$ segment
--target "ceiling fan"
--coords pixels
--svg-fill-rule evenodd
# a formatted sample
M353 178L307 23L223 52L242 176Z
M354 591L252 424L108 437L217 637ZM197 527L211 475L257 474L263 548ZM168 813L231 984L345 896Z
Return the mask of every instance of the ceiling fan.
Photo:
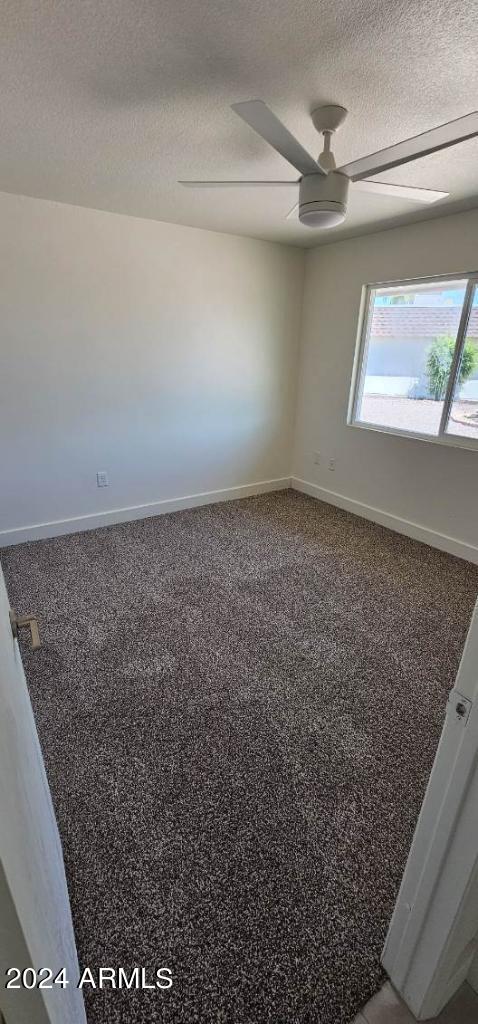
M337 105L322 106L314 110L311 115L315 128L323 137L323 149L316 162L262 100L252 100L231 105L232 109L252 128L299 171L301 176L297 181L180 181L183 186L195 188L260 187L299 186L299 201L287 216L292 216L297 209L300 222L308 227L329 228L339 224L345 219L349 186L370 192L427 203L432 203L447 196L447 192L391 184L375 180L375 175L478 135L478 111L470 114L337 168L331 148L331 137L347 117L346 109Z

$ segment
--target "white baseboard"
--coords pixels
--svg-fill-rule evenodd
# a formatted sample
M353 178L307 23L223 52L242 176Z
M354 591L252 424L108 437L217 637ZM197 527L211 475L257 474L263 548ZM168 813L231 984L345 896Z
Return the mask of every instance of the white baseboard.
M299 478L292 477L290 485L294 489L386 527L395 531L478 565L478 547L392 514Z
M8 529L0 531L0 548L34 540L94 529L115 524L159 515L184 509L261 494L290 487L290 477L236 486L220 490L200 493L152 502L141 505L114 509L75 517Z
M45 522L0 531L0 548L35 540L93 529L218 502L232 500L291 487L300 492L304 493L427 544L478 565L478 547L394 515L296 477L287 477L236 486L229 488L162 500L59 520Z

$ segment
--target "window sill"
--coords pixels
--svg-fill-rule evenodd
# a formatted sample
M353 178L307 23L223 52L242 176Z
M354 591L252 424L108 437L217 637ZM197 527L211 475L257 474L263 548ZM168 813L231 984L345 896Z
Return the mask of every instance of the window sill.
M405 429L400 430L361 421L348 421L347 426L361 430L370 431L391 436L398 437L409 440L441 445L441 446L464 449L470 451L478 451L478 439L470 438L458 435L446 435L434 436L405 430Z

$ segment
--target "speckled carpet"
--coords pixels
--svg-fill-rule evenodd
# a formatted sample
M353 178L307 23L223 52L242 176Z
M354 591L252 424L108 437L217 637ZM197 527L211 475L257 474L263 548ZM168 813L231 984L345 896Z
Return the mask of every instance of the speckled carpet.
M63 841L80 957L83 966L171 967L175 981L170 991L95 991L87 999L89 1024L214 1024L347 1024L381 982L379 956L442 724L448 689L453 681L478 587L478 568L297 493L286 491L4 550L2 559L12 602L20 611L38 611L44 647L33 655L24 643L22 650Z

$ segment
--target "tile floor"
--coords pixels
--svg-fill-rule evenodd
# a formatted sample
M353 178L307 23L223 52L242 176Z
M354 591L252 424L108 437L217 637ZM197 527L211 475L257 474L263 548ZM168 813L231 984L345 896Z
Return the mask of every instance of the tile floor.
M372 998L355 1018L352 1024L416 1024L416 1019L395 992L388 981L377 994ZM438 1017L434 1019L435 1024L478 1024L478 996L469 985L465 983Z

